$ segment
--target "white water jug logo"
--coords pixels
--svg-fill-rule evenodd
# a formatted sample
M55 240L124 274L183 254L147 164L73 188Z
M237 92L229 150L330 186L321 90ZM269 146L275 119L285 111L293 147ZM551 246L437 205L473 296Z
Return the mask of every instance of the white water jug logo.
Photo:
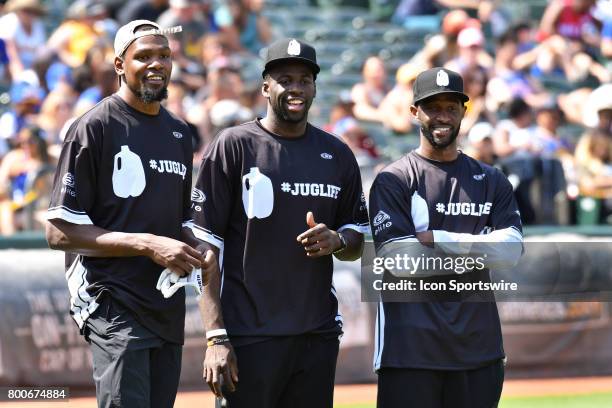
M122 198L133 197L137 197L143 192L146 185L145 172L140 157L129 149L128 145L123 145L120 152L114 156L114 163L112 181L114 194Z
M437 72L436 80L436 84L441 87L444 87L449 85L449 78L448 74L445 71L441 70Z
M249 173L242 177L242 199L245 212L249 219L256 218L262 219L268 217L272 212L274 204L274 194L271 180L265 175L260 172L258 167L252 167Z

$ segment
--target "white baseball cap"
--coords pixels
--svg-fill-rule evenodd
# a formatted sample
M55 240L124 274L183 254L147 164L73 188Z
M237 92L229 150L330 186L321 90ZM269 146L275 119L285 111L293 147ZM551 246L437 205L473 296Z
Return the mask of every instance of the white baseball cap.
M457 38L457 43L461 48L465 48L473 46L482 46L484 43L484 36L481 30L477 28L473 27L469 27L462 29Z
M170 33L174 33L182 31L182 26L177 26L166 29L162 29L157 23L147 20L142 19L132 21L119 28L115 36L114 47L115 56L122 57L129 45L137 39L149 35L157 35L164 36ZM138 31L136 30L142 26L150 26L155 27L150 29Z
M480 142L485 139L492 137L494 130L493 126L487 122L478 122L471 128L468 134L468 139L470 143L476 143Z
M583 113L583 122L586 127L597 127L599 122L598 111L612 109L612 84L604 84L592 91L588 97L582 111Z

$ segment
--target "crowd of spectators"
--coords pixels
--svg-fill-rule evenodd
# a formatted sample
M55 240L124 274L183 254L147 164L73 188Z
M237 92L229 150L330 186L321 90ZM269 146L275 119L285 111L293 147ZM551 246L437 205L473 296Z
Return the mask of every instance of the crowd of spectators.
M360 81L337 95L329 116L318 121L350 146L362 167L378 168L386 162L385 140L375 136L376 128L389 138L409 137L419 131L409 114L413 82L420 70L441 65L462 73L470 100L459 137L463 151L488 164L499 166L512 181L525 224L612 223L612 8L607 0L550 0L538 19L516 20L504 7L504 2L489 0L398 0L394 13L385 19L398 27L428 27L431 34L422 37L422 48L395 70L382 55L364 55ZM266 104L261 95L259 50L279 35L265 15L275 12L262 0L78 0L74 2L27 0L9 0L3 3L0 19L0 91L9 97L0 100L0 235L10 235L19 230L41 228L49 185L65 131L75 119L117 89L112 42L118 26L135 19L151 19L166 27L181 25L183 32L170 38L174 64L166 107L184 119L194 131L194 165L198 166L203 149L224 128L263 115Z
M402 0L392 17L393 21L408 28L438 21L439 31L425 38L423 47L396 71L394 87L385 94L384 80L386 68L379 58L369 57L364 64L362 82L353 86L354 117L362 121L375 121L392 133L401 135L417 133L408 113L412 82L419 71L436 66L442 66L460 73L464 79L466 92L470 98L460 133L460 144L466 153L486 163L497 166L504 171L513 185L524 224L612 223L612 157L609 152L612 147L612 129L609 124L612 111L610 47L612 40L612 9L609 2L590 0L549 0L539 19L513 20L502 2L483 0L445 0L433 1Z

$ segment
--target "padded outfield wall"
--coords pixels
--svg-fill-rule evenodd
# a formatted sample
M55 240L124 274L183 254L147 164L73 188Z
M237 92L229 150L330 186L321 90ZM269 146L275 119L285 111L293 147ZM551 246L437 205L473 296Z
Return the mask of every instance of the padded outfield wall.
M64 275L64 260L63 253L46 249L46 244L40 235L26 235L17 239L0 241L0 280L0 385L46 385L91 386L91 358L88 347L68 313L69 298ZM561 300L546 302L501 302L497 305L502 318L505 349L508 357L507 377L599 375L612 373L612 303L595 299L587 302L581 299L576 301ZM337 262L334 279L344 320L344 329L337 371L337 381L343 384L375 380L372 370L373 341L376 304L362 301L360 273L360 262L346 263ZM186 325L186 340L183 358L182 384L201 384L201 365L204 352L203 329L194 295L188 290ZM592 230L575 230L572 239L591 239L587 235L612 235L609 230L596 229ZM554 230L532 231L538 235L537 240L568 240L568 235L550 235ZM532 274L545 273L547 265L538 266L537 262L547 262L543 257L532 264ZM612 262L599 268L612 270Z

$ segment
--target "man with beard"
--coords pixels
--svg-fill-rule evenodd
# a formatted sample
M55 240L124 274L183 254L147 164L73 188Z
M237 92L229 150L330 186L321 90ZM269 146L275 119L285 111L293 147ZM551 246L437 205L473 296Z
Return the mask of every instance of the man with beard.
M479 162L458 151L456 139L466 110L464 104L469 98L463 91L463 79L455 72L442 68L433 68L419 74L413 86L414 97L410 112L420 125L420 146L386 168L377 176L370 190L370 210L372 230L377 257L394 259L406 255L427 261L414 271L386 266L385 279L412 278L417 287L422 283L449 283L451 279L459 282L486 283L490 281L488 268L509 267L518 262L522 249L521 222L510 183L500 171ZM420 292L411 297L389 299L389 293L383 293L377 316L374 364L378 377L378 408L451 408L496 407L501 394L504 372L503 363L504 355L499 317L491 292L471 293ZM436 267L435 259L472 259L473 269Z
M333 256L343 260L355 260L361 255L364 233L369 225L358 165L350 149L336 137L308 123L307 115L316 92L315 82L319 69L314 48L296 39L283 39L272 44L265 52L262 93L268 101L266 117L223 130L205 153L196 184L197 199L194 203L193 233L221 256L221 274L212 273L206 290L210 293L202 305L208 345L204 367L204 377L217 396L224 396L231 408L332 407L335 370L342 322L332 281Z
M192 235L182 224L189 222L191 201L192 147L189 127L159 104L166 96L171 70L171 53L165 33L156 23L138 19L120 28L114 42L115 56L114 66L121 83L118 92L106 98L74 122L65 138L55 178L50 207L48 211L47 239L51 248L66 251L67 280L71 296L71 314L91 347L98 403L99 407L172 407L178 386L184 337L185 291L177 286L163 294L157 288L158 279L169 271L178 276L190 275L195 267L207 270L215 261L212 251L204 256L181 240Z

